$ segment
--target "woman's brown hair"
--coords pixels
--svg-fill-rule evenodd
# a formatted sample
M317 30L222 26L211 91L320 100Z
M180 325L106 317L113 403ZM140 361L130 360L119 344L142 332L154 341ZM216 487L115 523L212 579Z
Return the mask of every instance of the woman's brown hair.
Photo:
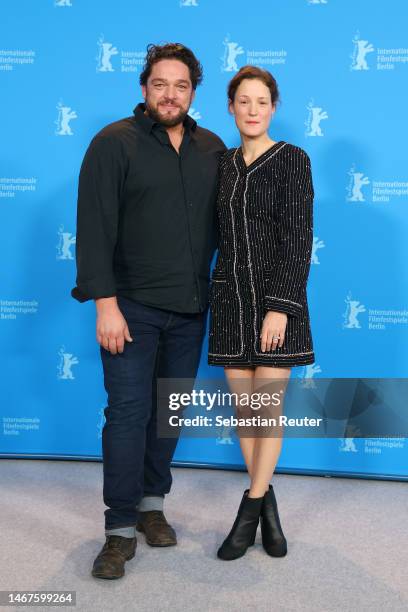
M279 100L279 93L277 84L275 79L270 72L255 66L247 65L241 68L230 81L228 85L227 92L229 101L234 102L235 95L238 88L242 81L246 79L257 79L263 82L269 90L270 92L272 104L275 105Z

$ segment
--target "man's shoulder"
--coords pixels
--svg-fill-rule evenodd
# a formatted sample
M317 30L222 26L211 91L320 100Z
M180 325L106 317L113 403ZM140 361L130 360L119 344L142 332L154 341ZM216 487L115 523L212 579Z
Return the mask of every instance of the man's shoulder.
M133 117L126 117L107 124L94 135L93 140L107 140L112 142L121 140L129 135L137 134L137 127Z
M220 137L216 134L210 130L203 127L196 125L195 133L199 140L205 143L208 143L208 145L215 146L222 152L226 151L226 146Z

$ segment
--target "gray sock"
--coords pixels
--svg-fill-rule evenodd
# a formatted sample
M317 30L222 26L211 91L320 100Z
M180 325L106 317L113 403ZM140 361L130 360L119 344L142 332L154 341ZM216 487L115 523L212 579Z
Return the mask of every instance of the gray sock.
M154 510L163 511L164 496L144 496L137 507L138 512L144 512ZM135 526L130 526L126 527L116 528L105 530L105 535L116 535L129 538L133 538L136 537L136 530Z
M144 512L154 510L163 511L164 497L162 496L144 496L140 502L137 508L139 512Z
M116 535L128 538L132 538L136 537L136 531L135 526L128 526L130 527L115 528L107 530L105 530L105 535Z

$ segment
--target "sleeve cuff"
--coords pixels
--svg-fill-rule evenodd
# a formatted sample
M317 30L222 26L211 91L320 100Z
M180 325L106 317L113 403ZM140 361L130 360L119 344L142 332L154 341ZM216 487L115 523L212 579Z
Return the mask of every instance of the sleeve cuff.
M95 279L89 281L77 284L71 291L71 296L78 301L82 303L89 300L102 298L115 297L116 295L116 286L113 280L109 279L102 280L100 279Z
M264 300L265 310L268 311L273 311L282 312L288 315L298 317L302 314L303 308L302 304L289 300L272 296L265 296Z

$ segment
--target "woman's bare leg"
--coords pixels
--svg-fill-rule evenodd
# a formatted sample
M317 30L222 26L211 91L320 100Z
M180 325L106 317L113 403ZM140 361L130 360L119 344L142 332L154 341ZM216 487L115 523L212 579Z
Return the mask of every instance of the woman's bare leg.
M250 397L253 390L253 381L255 370L252 368L241 368L225 367L224 369L228 384L231 392L238 395L245 393ZM252 479L252 471L253 455L255 442L255 438L239 436L241 449L250 478ZM239 406L237 406L237 410L239 413Z
M282 446L282 435L277 429L274 436L271 434L255 438L252 454L251 473L251 485L249 493L249 497L259 497L264 495L265 491L268 491L269 485L271 479L278 461ZM290 368L282 368L259 366L255 369L253 381L253 393L268 393L270 397L274 393L284 391L280 394L281 400L280 405L273 409L273 416L277 419L282 412L284 395L290 374Z

